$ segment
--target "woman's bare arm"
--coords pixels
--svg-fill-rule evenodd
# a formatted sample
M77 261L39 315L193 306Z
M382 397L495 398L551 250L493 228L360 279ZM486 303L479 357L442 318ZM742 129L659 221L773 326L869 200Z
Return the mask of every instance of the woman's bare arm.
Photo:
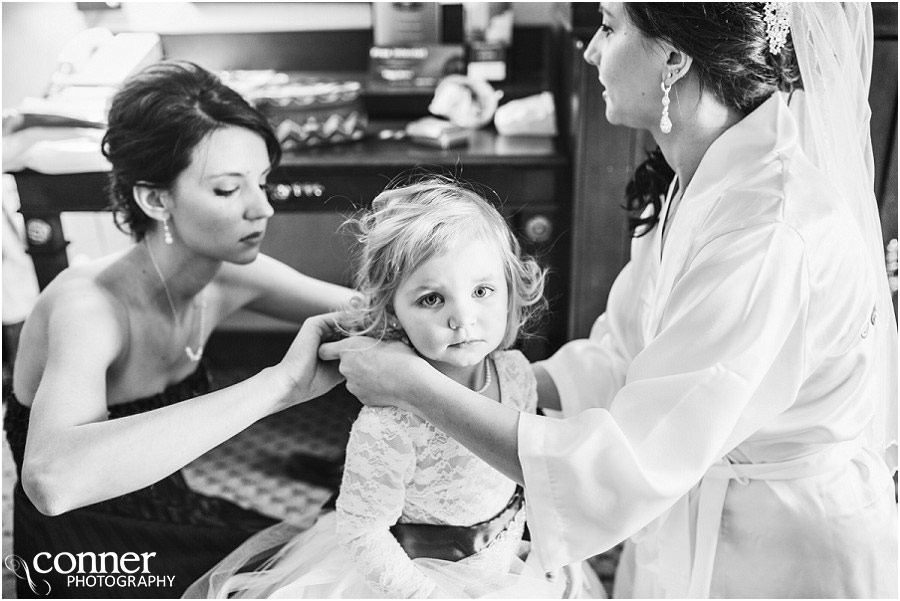
M247 265L224 264L217 279L224 286L223 301L230 304L233 310L243 307L258 313L299 324L310 316L347 308L355 292L351 289L308 276L273 258L260 254L254 262Z
M324 393L341 379L336 370L317 361L315 353L322 336L331 329L329 317L317 318L306 323L282 362L237 385L158 410L115 420L106 420L106 371L121 351L123 334L111 307L99 295L77 295L54 309L49 318L48 356L42 379L34 398L22 474L23 487L38 509L50 516L130 492L160 480L266 415Z

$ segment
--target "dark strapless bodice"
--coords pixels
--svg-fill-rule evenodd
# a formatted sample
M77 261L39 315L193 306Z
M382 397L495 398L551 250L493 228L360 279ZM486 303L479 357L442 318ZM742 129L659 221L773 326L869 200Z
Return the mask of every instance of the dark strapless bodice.
M14 553L27 562L38 553L117 552L156 552L154 574L175 576L170 587L76 587L51 573L46 575L52 588L50 597L177 597L192 582L226 555L250 535L274 523L274 519L240 507L230 501L201 494L191 489L180 472L176 472L151 486L54 517L49 517L38 512L18 483L14 495ZM202 364L194 373L156 395L109 407L109 419L116 419L159 409L209 392L212 388L209 370ZM10 392L5 399L4 428L20 477L31 411ZM24 580L17 580L17 591L20 596L34 596Z

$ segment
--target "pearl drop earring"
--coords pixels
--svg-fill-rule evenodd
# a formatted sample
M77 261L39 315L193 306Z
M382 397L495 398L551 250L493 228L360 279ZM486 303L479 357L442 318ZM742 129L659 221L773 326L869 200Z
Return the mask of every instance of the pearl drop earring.
M164 240L165 244L170 245L173 243L173 237L170 229L169 222L170 217L168 215L163 222L164 233L163 231Z
M659 125L661 131L665 134L671 133L672 123L669 117L669 108L670 102L669 93L672 87L671 84L666 84L665 80L663 80L660 86L663 93L662 102L662 114Z

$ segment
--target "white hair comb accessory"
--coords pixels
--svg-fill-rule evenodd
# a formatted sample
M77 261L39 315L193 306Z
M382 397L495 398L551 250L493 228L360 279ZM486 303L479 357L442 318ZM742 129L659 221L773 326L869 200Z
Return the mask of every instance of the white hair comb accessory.
M791 6L789 2L764 2L764 19L766 23L766 29L770 53L774 55L778 55L785 44L790 27L791 11Z

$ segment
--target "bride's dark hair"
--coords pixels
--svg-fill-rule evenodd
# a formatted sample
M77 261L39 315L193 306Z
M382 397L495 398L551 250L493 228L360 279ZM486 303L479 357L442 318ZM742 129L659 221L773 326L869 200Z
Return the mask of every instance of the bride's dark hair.
M664 40L693 59L692 69L702 90L708 91L724 105L746 115L756 109L776 91L790 93L803 87L790 33L780 53L773 55L769 50L765 16L764 3L726 2L645 3L641 2L625 2L624 9L626 17L648 40ZM632 235L638 237L652 230L658 220L662 199L674 173L657 147L636 170L634 177L627 187L625 206Z

